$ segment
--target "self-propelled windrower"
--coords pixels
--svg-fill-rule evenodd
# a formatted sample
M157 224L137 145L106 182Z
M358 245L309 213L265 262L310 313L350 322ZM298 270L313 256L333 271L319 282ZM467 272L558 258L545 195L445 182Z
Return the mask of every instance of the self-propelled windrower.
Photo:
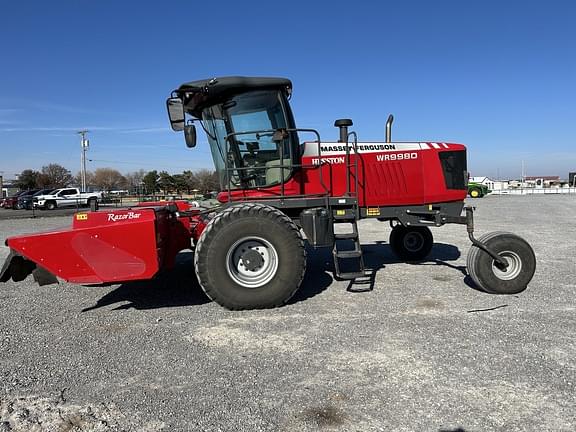
M160 270L172 268L177 252L193 248L195 269L200 285L210 298L229 309L269 308L285 304L300 286L306 267L305 240L313 247L330 247L333 252L335 278L356 280L367 275L362 253L357 222L370 217L391 224L390 245L397 256L406 261L422 261L434 247L431 228L453 223L465 225L472 244L467 260L468 273L477 285L488 293L511 294L523 291L534 275L535 253L526 241L512 233L496 232L474 239L473 208L464 206L467 189L466 149L463 145L443 142L391 142L392 115L387 121L386 142L359 142L349 119L335 120L340 138L335 142L322 141L316 130L297 128L289 104L292 88L291 81L281 78L224 77L185 83L172 92L167 104L172 129L184 132L188 147L196 146L197 124L206 134L222 190L218 196L221 205L210 210L194 207L183 201L148 204L130 209L76 213L71 229L12 237L5 240L11 251L0 275L0 281L19 281L31 274L42 284L56 282L58 278L83 285L116 283L153 278ZM347 228L346 232L333 229L338 223Z

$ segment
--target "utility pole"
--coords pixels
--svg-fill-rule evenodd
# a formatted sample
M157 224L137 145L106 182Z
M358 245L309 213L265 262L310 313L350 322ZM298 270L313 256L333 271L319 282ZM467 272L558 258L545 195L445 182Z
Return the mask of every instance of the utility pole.
M525 171L525 164L523 159L522 162L522 181L524 184L525 180L525 176L526 178Z
M81 191L86 192L87 185L86 184L86 152L89 146L89 141L86 137L86 134L90 131L86 130L82 130L77 132L81 137Z
M4 198L3 191L3 175L4 171L0 171L0 200Z

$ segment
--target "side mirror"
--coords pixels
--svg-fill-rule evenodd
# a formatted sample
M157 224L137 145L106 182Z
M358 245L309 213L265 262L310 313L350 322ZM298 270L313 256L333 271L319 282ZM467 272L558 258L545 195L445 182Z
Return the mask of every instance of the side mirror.
M171 127L175 131L180 131L184 130L185 123L185 119L183 103L180 98L173 97L168 99L166 103Z
M196 130L195 125L191 124L192 125L188 125L184 126L184 134L187 148L192 148L196 146Z

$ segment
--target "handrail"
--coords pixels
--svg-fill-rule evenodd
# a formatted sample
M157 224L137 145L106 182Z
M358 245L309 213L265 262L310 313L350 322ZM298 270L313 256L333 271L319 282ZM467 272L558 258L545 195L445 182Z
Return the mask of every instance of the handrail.
M290 165L284 164L284 152L283 145L280 146L280 164L263 167L258 167L254 166L248 167L238 167L230 168L228 158L230 140L234 137L242 135L253 135L267 133L274 133L278 129L273 129L259 130L236 132L228 134L225 139L226 146L225 149L225 168L227 176L227 183L228 201L232 199L230 174L235 171L252 170L254 171L263 169L276 168L280 168L281 182L281 196L285 198L284 169L299 168L319 168L319 182L326 194L329 195L330 189L324 182L323 175L321 153L321 138L319 133L316 129L294 128L280 128L279 130L289 132L296 132L311 133L315 135L316 139L318 154L319 165L313 165L293 164L293 148L289 145L290 157Z

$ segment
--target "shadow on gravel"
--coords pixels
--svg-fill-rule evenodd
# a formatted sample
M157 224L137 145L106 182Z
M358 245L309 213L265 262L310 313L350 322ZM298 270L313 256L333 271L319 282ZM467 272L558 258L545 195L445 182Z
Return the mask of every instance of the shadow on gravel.
M95 305L81 310L85 312L119 303L124 303L112 310L124 310L133 308L138 310L173 307L201 305L211 302L201 288L195 275L192 252L182 252L177 255L175 268L171 271L166 272L151 280L124 283L98 300ZM307 249L308 255L307 270L300 289L288 303L292 304L311 298L325 290L333 281L332 276L326 272L320 271L322 264L320 263L324 258L317 255L313 249Z
M331 248L325 248L314 249L308 246L307 251L308 256L306 273L301 288L289 303L294 303L313 297L328 288L333 281L334 267ZM346 290L359 293L373 290L376 273L387 266L404 262L396 257L389 244L383 241L372 244L362 245L363 257L369 280L360 282L368 287L355 288L355 283L351 282ZM456 266L448 262L460 259L461 253L457 246L441 243L435 243L429 256L425 261L414 263L412 265L439 265L451 268L465 275L464 283L472 288L477 289L468 275L465 266Z
M415 265L432 264L446 265L449 267L460 270L467 274L465 270L465 266L453 266L445 261L454 261L459 259L461 255L459 248L450 244L438 243L434 243L433 247L428 257L424 261L412 263ZM384 241L378 241L373 244L363 245L362 248L365 254L370 253L378 254L381 260L382 259L388 264L395 264L404 262L396 257L388 243Z
M432 250L428 257L424 261L408 263L412 265L432 265L448 267L460 273L464 276L463 282L469 287L479 291L468 274L465 266L451 264L450 261L456 261L461 257L461 253L458 247L449 244L439 243L434 243ZM362 247L366 268L372 271L373 279L376 272L388 265L403 263L403 261L399 260L393 252L389 244L384 241L378 241L373 244L363 245Z
M151 280L124 283L104 296L93 306L83 309L84 312L119 303L130 302L119 306L113 310L137 309L141 310L168 307L190 306L206 304L211 301L204 293L199 285L194 271L193 258L193 252L182 252L176 256L176 266L172 271L166 272Z
M124 283L104 296L93 306L83 309L85 312L119 303L124 303L113 310L138 309L153 309L157 308L202 305L211 301L204 293L200 287L194 271L193 258L193 252L184 252L177 255L175 268L171 271L160 275L153 280ZM287 304L294 304L311 298L325 291L333 282L334 267L331 248L316 249L307 246L307 269L301 287ZM376 273L387 265L397 264L403 262L396 258L388 244L383 241L362 246L366 270L370 273L369 287L359 290L352 289L353 283L349 285L348 290L354 292L372 291ZM459 250L456 246L436 242L427 260L413 265L439 265L448 267L458 271L465 276L464 283L470 287L477 290L471 279L467 274L465 266L456 266L447 262L457 260L461 255Z
M333 280L332 274L333 270L332 257L331 250L327 248L323 248L315 249L307 244L306 246L307 258L307 268L300 288L293 297L289 300L288 304L292 304L304 301L317 295L324 291L332 284Z

